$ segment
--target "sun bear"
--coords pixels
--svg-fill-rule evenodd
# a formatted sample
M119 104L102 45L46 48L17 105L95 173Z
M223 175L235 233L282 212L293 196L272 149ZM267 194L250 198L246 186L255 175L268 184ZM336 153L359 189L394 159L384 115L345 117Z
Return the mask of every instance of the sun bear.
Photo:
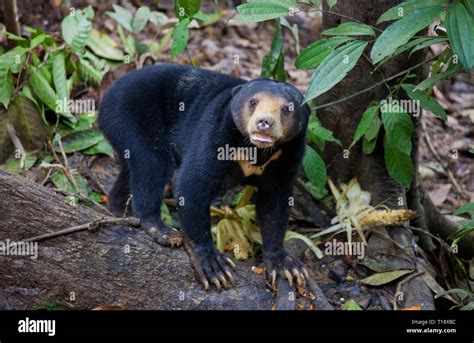
M154 226L159 234L166 238L170 231L162 221L160 207L163 200L165 186L172 180L180 220L187 244L191 247L193 264L198 279L206 289L212 282L217 288L228 287L235 282L232 274L233 260L214 249L211 232L210 205L215 198L238 184L253 185L256 189L255 199L257 223L261 231L263 242L263 259L268 275L274 284L277 275L302 284L309 277L303 264L284 250L283 244L289 218L293 184L305 150L305 137L310 111L299 91L291 84L265 79L246 80L190 66L170 64L160 64L131 72L117 81L106 92L100 106L99 126L120 157L121 172L109 195L109 207L114 213L123 214L128 197L132 194L132 208L135 215Z

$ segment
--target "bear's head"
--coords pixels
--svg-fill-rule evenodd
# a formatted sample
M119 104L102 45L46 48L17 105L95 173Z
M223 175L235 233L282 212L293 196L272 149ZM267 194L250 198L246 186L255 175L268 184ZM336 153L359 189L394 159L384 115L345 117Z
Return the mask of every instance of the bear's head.
M306 129L310 112L309 108L307 104L302 104L303 100L302 94L293 86L287 83L275 81L267 79L256 79L234 87L232 91L231 110L234 122L238 129L244 137L248 138L252 144L259 148L267 148L279 145L292 139Z

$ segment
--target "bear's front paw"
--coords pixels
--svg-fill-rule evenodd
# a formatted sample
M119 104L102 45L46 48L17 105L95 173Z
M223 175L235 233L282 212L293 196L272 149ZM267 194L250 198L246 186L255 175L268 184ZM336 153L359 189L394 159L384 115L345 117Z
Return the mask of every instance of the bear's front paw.
M303 263L298 259L292 256L283 249L278 249L264 254L263 258L267 273L267 277L271 280L272 289L276 289L276 281L277 275L287 279L290 286L294 285L292 280L296 280L297 285L302 286L306 285L306 280L309 280L309 274Z
M202 283L203 287L207 290L211 282L219 291L223 286L226 290L230 284L235 285L235 281L229 266L235 269L236 267L233 261L229 258L218 252L214 248L200 247L191 250L191 258L193 266L197 274L198 281Z

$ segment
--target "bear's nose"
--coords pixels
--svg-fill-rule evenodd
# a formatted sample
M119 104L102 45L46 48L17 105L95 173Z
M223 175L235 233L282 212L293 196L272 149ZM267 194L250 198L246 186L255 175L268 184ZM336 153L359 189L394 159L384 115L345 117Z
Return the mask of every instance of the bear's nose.
M257 123L257 128L262 131L264 131L270 129L273 124L274 121L272 117L266 117L259 119Z

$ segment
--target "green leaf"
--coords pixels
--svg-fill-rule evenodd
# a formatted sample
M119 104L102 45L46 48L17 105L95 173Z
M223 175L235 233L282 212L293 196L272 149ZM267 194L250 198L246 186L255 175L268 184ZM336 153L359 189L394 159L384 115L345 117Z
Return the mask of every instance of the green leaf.
M107 15L114 19L124 28L130 32L133 32L132 28L133 16L131 12L127 9L118 5L114 4L111 6L113 6L114 12L106 12Z
M305 48L296 59L295 66L300 69L308 69L317 67L337 46L350 40L353 38L347 37L334 37L329 39L326 38L317 40Z
M382 115L382 121L385 130L391 141L397 149L409 156L412 148L411 137L413 133L413 123L409 115L405 112L397 105L391 104L390 106L386 105L382 105L381 109Z
M410 55L417 51L418 51L432 45L446 42L447 40L447 38L443 37L438 37L434 38L424 38L424 41L414 47L412 51L411 50Z
M269 52L264 58L262 64L261 77L270 77L273 75L279 61L280 57L283 53L283 45L281 29L280 24L276 25L276 26L274 35L272 41L271 47Z
M306 149L303 160L303 167L304 171L310 182L316 186L318 190L320 194L325 187L327 177L327 173L325 164L323 160L317 152L310 146L306 146Z
M65 63L64 53L62 50L53 57L53 64L52 68L53 74L53 81L57 96L62 101L67 101L69 98L69 94L67 86L66 72Z
M308 124L308 129L309 131L320 139L326 142L333 142L341 146L343 146L342 145L341 141L333 136L333 132L323 127L319 121L314 121Z
M414 174L414 170L413 163L409 155L399 149L396 141L392 139L390 135L386 134L384 141L384 152L385 164L388 172L391 177L403 186L407 188L410 186Z
M330 8L334 7L337 3L337 0L327 0L327 3Z
M411 0L409 1L403 2L391 8L379 17L376 24L380 24L381 22L393 20L397 20L409 14L417 9L422 8L439 5L445 5L447 0Z
M462 68L462 64L451 64L448 68L448 69L443 72L441 72L426 79L419 84L413 89L416 91L423 91L431 89L434 86L440 81L442 81L448 79L452 76L459 72Z
M92 51L95 55L108 59L116 61L123 61L124 55L121 50L117 49L117 45L113 39L108 35L100 32L93 28L87 42L87 45Z
M419 101L421 106L426 110L431 112L445 121L447 120L447 116L443 108L435 99L431 97L427 94L421 91L415 91L415 85L409 84L402 84L402 87L410 98L414 101Z
M310 81L304 101L307 102L328 91L345 77L349 71L353 69L368 43L363 41L354 41L336 49L328 56L324 60L314 72Z
M386 284L391 282L405 275L413 272L413 270L409 270L405 269L406 270L396 270L388 272L376 273L368 277L361 280L359 281L362 283L373 286L378 286Z
M42 119L38 110L32 101L23 96L17 96L5 114L10 120L10 124L14 126L15 132L24 147L25 151L29 152L37 150L42 148L46 137L46 133L42 124Z
M343 310L362 310L362 309L354 299L349 299L349 300L345 302L342 306Z
M63 138L62 141L63 148L65 153L72 153L78 151L84 150L93 146L97 144L105 139L102 133L98 131L80 131L82 132L75 133ZM60 152L61 151L57 140L53 140L53 147L56 152Z
M140 32L145 26L149 19L150 15L150 11L149 7L145 6L141 6L137 11L134 18L133 17L132 28L132 32Z
M173 224L173 221L169 210L166 204L164 203L162 203L160 209L161 214L161 218L165 224L166 224L170 226Z
M87 155L93 155L104 154L113 157L113 149L109 142L104 139L95 145L91 146L91 147L84 150L82 152Z
M61 24L62 35L64 40L71 48L74 53L79 53L87 43L92 27L91 21L79 11L75 11L74 14L75 15L71 14L64 18Z
M373 63L378 63L386 57L392 55L397 49L399 47L408 42L410 38L427 26L440 14L443 9L443 6L433 6L415 10L389 26L383 32L376 41L372 49L370 57Z
M171 50L171 54L173 58L180 54L185 50L189 36L188 26L190 22L189 17L180 21L178 25L174 28L172 36L173 36L173 42Z
M35 154L26 153L24 161L22 167L22 159L11 158L6 161L2 168L6 171L13 174L18 174L28 170L34 165L37 160L37 155Z
M149 18L149 21L153 23L155 26L159 27L169 22L170 20L163 12L155 11L151 11Z
M468 72L474 67L474 19L468 12L466 8L461 2L455 2L449 6L449 7L445 22L446 26L447 34L453 50L458 56L460 61L465 67Z
M9 71L9 67L3 64L0 64L0 103L2 103L5 108L8 108L8 106L12 96L14 88L13 83L13 77L10 70Z
M174 8L176 17L180 20L184 20L187 16L188 18L192 17L199 12L201 1L199 0L175 0L175 6Z
M365 136L364 136L362 144L362 150L363 154L368 155L372 154L375 149L377 141L377 139L370 140ZM380 126L379 127L380 129Z
M259 22L286 16L290 14L289 8L283 5L275 3L252 2L250 3L246 3L238 6L237 9L239 16L236 20L238 22Z
M474 202L470 202L462 206L456 210L453 214L458 216L462 214L469 213L472 215L474 215Z
M375 36L374 30L368 25L355 22L345 22L334 28L329 29L322 32L321 35L341 35L345 36L364 35Z
M43 75L35 66L29 65L29 82L31 86L33 91L37 97L51 109L56 112L58 96Z
M90 81L95 83L99 85L101 83L102 79L106 72L105 70L99 70L92 65L89 61L84 58L80 57L79 60L79 69L78 69L82 79L86 81Z
M465 0L465 5L468 10L469 10L470 14L470 15L474 17L474 0Z
M362 117L357 128L352 142L349 149L366 133L369 127L373 126L375 119L378 115L380 106L380 102L372 102L362 115Z
M77 193L73 185L65 175L62 171L56 171L51 174L51 180L56 188L65 190L72 193ZM87 183L87 180L78 173L72 173L73 177L78 187L79 192L85 195L89 194L90 190Z

